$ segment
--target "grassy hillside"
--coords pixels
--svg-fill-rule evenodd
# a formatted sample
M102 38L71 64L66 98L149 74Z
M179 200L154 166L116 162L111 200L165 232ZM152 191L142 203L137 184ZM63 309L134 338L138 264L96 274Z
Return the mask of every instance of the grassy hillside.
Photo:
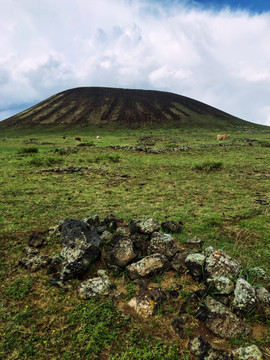
M258 266L269 272L270 243L269 212L270 196L269 192L270 132L257 130L233 131L229 140L217 142L216 133L204 129L138 130L113 131L84 129L78 129L49 133L10 130L1 134L0 142L1 200L0 230L1 252L1 291L3 299L0 311L0 354L3 359L156 359L193 359L187 347L188 339L198 332L198 321L192 312L188 315L191 320L187 338L182 339L174 333L170 326L170 320L176 310L171 302L164 304L153 318L146 322L133 314L125 315L108 300L80 301L77 296L77 288L80 281L76 280L63 289L51 286L45 269L31 274L17 264L23 256L28 237L34 231L47 237L49 228L65 218L81 219L96 214L102 218L111 213L128 221L134 218L143 219L150 216L161 222L167 219L183 222L183 232L175 237L182 243L195 236L204 241L204 247L211 245L226 251L246 268ZM263 348L269 347L270 335L270 321L251 314L248 320L251 325L256 321L262 330L254 333L252 342ZM117 272L112 274L121 284L128 300L134 290L125 273ZM48 240L43 250L47 254L55 254L60 248L60 243ZM181 297L185 298L190 290L189 278L181 279L176 276L176 280L184 286ZM57 167L66 168L71 166L86 168L77 172L46 171ZM231 348L244 344L246 339L236 340L219 345ZM166 280L162 276L151 279L155 284ZM123 146L133 146L148 149L146 152ZM76 142L73 136L81 136L83 145ZM122 145L119 149L110 146Z
M0 123L0 129L14 127L25 128L41 126L46 129L52 127L72 128L76 126L95 126L99 128L129 128L133 129L143 127L162 128L169 128L173 127L184 128L218 128L228 131L228 128L246 127L263 128L263 127L240 119L200 102L186 97L166 92L143 90L136 90L95 87L85 87L68 90L57 94L42 102Z

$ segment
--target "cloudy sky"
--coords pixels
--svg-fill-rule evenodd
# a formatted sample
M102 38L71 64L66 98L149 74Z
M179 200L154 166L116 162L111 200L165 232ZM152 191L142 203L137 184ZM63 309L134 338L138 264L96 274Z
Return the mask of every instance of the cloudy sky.
M38 0L0 0L0 121L35 104L60 91L79 86L99 86L163 90L187 96L201 101L246 120L262 124L270 125L270 0Z

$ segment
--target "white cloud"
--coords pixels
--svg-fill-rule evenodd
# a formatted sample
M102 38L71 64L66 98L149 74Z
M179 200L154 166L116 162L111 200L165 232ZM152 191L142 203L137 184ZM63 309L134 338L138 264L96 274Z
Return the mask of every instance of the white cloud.
M169 91L192 97L247 120L270 125L270 110L268 105L270 96L270 13L252 15L246 12L223 10L219 11L205 10L195 7L166 2L166 6L161 2L152 2L148 0L57 0L40 0L36 2L29 0L0 0L1 9L0 20L0 112L0 119L11 113L11 108L21 104L36 103L59 91L78 86L104 86L155 89Z

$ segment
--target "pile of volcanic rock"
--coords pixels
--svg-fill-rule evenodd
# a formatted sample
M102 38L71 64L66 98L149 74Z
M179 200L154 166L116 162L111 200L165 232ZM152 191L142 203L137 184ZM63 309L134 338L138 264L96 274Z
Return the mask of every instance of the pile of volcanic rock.
M133 281L140 285L140 291L128 303L138 314L146 318L154 314L158 305L167 299L168 293L157 287L151 288L144 287L144 280L158 273L173 269L179 273L189 272L196 282L204 284L202 289L192 293L182 305L180 310L183 314L173 320L172 325L174 330L181 338L185 331L185 309L191 306L196 313L196 317L203 323L205 327L218 337L224 339L228 339L248 337L251 333L251 329L244 319L247 313L256 309L267 318L270 318L270 297L269 288L251 286L247 280L247 274L238 262L230 257L223 251L209 247L202 251L200 241L192 238L185 247L174 239L171 234L181 232L181 224L174 221L166 221L160 225L157 221L151 218L140 220L133 219L128 225L123 219L118 219L113 215L109 215L103 221L96 215L83 220L67 219L61 221L59 225L51 229L52 234L60 236L61 248L61 253L51 257L40 254L39 248L43 246L44 238L34 234L30 236L26 250L28 256L19 262L31 271L36 271L47 266L47 273L51 275L51 284L61 286L73 278L84 279L91 265L98 261L104 268L97 271L97 276L82 281L78 290L79 296L83 299L88 299L93 296L107 296L113 293L113 284L107 273L108 269L122 269L129 277ZM203 337L199 336L190 341L189 346L191 352L201 359L262 359L262 353L255 345L235 350L232 354L213 348ZM254 268L252 273L259 277L267 279L265 272L259 268ZM171 296L175 292L177 297L180 293L171 289Z

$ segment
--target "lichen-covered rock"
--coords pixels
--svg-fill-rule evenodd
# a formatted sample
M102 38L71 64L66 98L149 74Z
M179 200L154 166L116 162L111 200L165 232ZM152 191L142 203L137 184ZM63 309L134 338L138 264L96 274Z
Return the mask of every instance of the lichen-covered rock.
M124 227L123 226L119 227L115 230L114 235L114 237L129 237L130 235L130 229L128 227Z
M162 229L166 232L173 233L180 233L182 231L182 227L180 223L175 221L166 221L161 224Z
M195 238L188 239L186 242L186 244L187 244L189 248L196 248L196 247L201 249L203 245L203 241L199 239L198 240L195 236Z
M204 358L210 349L211 347L209 343L201 336L199 336L189 341L189 345L188 345L190 350L194 355L199 357L199 359L204 359Z
M269 291L268 291L263 287L260 287L256 288L256 296L259 304L266 306L270 306L270 295Z
M207 284L211 286L219 292L220 294L227 295L233 292L234 288L234 282L229 279L226 277L222 276L220 277L208 278L207 280Z
M159 232L154 232L151 237L151 240L148 248L147 251L149 255L159 253L164 255L168 257L171 257L175 255L178 250L178 249L177 245L175 241L171 236L167 234L163 234Z
M51 258L51 261L47 269L47 274L53 274L60 273L62 266L62 258L58 255L56 255Z
M91 216L83 220L86 222L92 227L96 227L100 226L100 220L98 215L95 215Z
M237 337L247 336L251 331L250 327L239 318L233 313L225 306L211 297L207 297L200 309L198 316L199 319L204 322L207 327L216 335L222 338L229 339Z
M101 233L100 238L102 245L103 243L107 243L111 242L113 236L112 233L108 232L110 231L105 230L105 231Z
M29 271L34 272L35 272L45 267L50 264L51 259L49 256L41 255L33 255L35 256L30 256L27 258L20 260L19 264L27 268Z
M204 270L205 255L198 253L194 253L196 254L191 254L186 257L185 264L189 271L192 276L193 277L199 279L203 278Z
M239 278L236 283L235 289L234 292L234 297L233 306L238 309L241 310L245 310L251 308L256 302L256 293L254 288L245 280L241 278Z
M109 258L111 263L121 267L123 267L132 261L136 256L135 251L134 253L133 245L132 241L128 238L124 239L122 239L116 244L111 252L110 251Z
M233 359L238 360L262 360L263 358L262 352L259 349L256 345L251 345L251 346L239 348L235 350L232 352L233 358Z
M157 272L162 270L165 266L167 264L167 260L165 256L160 254L154 254L149 256L148 256L139 261L128 266L127 267L129 274L132 279L150 276Z
M92 279L89 279L81 283L81 285L79 289L79 296L83 299L88 299L94 296L105 296L109 295L112 287L112 284L107 275L105 271L99 271L98 274L100 276Z
M185 264L185 261L188 255L187 251L183 250L182 250L178 252L177 252L173 257L170 262L171 268L177 271L178 272L184 272L188 269L187 268Z
M213 250L208 249L207 254L205 261L205 266L206 276L210 278L223 276L228 277L236 277L239 275L241 268L240 264L235 260L233 259L224 252L221 250L217 250L211 251Z
M129 306L135 310L139 315L145 318L147 318L153 315L154 314L154 310L155 304L153 303L148 299L137 298L133 298L128 302L128 306Z
M152 218L148 218L144 220L142 220L137 222L137 227L140 232L146 234L151 234L156 231L158 231L160 230L160 226L158 222L154 219Z
M270 281L270 276L266 274L266 273L262 268L258 267L253 267L248 270L248 274L250 277L254 277L260 280L266 280Z

